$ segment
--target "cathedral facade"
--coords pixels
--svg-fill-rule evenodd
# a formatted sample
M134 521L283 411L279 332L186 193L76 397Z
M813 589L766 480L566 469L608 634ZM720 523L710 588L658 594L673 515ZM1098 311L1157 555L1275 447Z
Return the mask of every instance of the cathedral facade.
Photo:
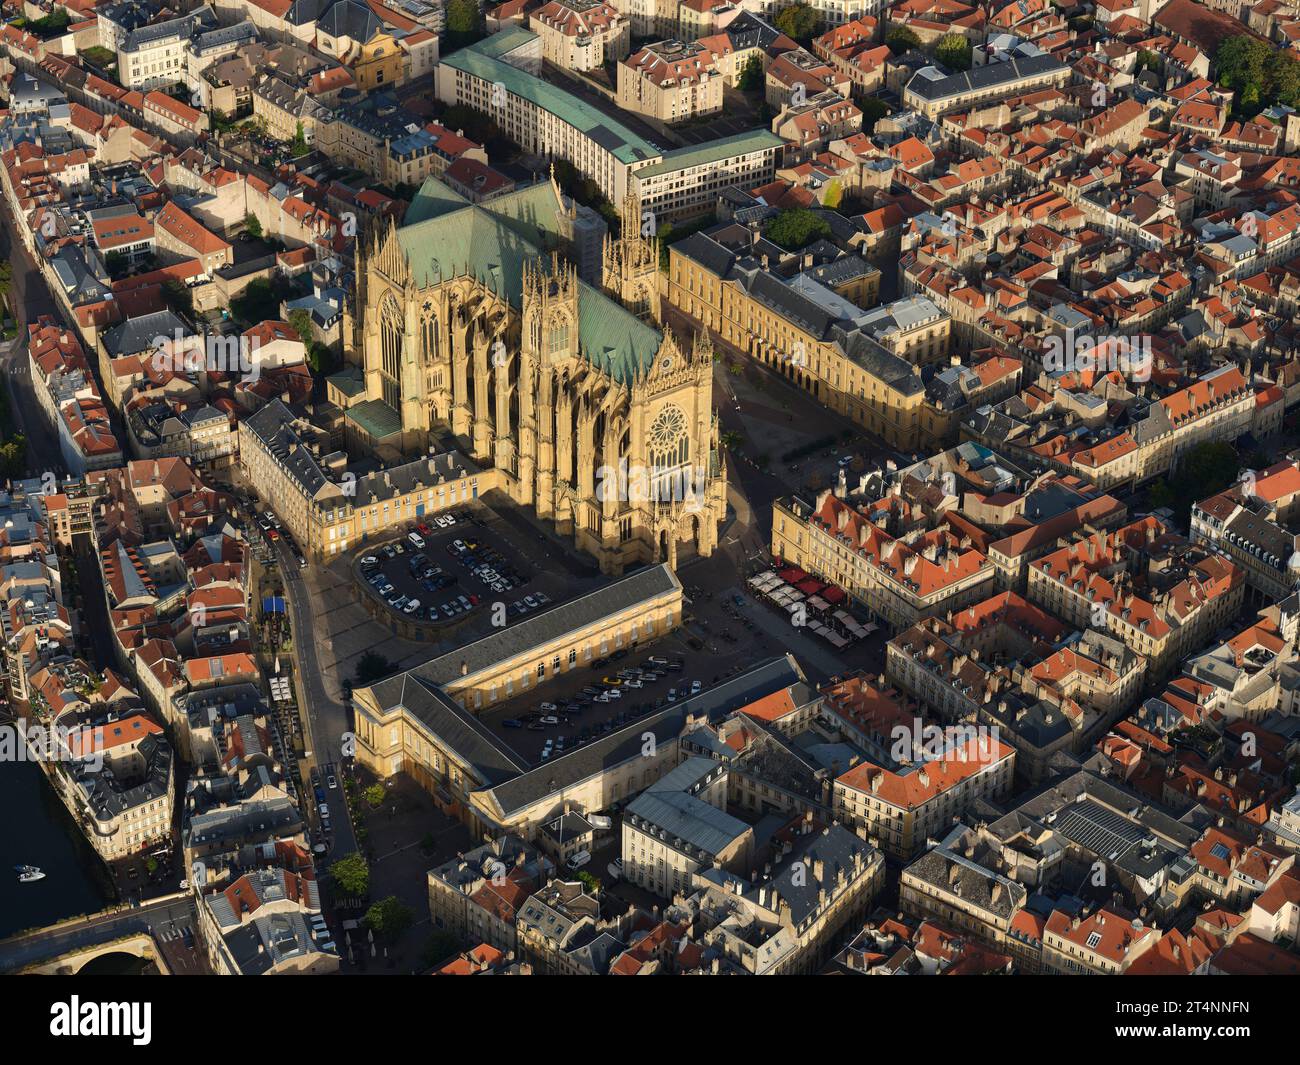
M480 465L496 467L505 491L597 559L603 572L617 574L631 564L663 561L675 566L682 551L708 555L714 550L727 504L718 421L711 405L713 352L704 341L687 342L659 329L658 249L641 235L636 204L625 205L622 236L604 240L602 290L584 281L571 258L575 210L552 180L473 206L433 179L422 188L401 227L388 224L367 234L358 250L355 312L345 327L353 335L349 360L361 368L363 389L355 398L400 428L400 450L417 455L448 435Z

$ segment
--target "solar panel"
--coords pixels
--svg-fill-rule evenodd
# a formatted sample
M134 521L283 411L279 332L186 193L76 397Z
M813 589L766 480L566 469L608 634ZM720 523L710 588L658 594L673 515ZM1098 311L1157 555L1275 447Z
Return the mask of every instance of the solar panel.
M1062 814L1056 828L1065 836L1091 853L1104 855L1113 860L1128 851L1143 838L1144 832L1120 815L1091 800L1086 800L1072 806Z

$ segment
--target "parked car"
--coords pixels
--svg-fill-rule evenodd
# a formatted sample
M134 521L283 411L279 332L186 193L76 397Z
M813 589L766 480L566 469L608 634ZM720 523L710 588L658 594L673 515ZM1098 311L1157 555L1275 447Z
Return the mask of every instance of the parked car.
M578 870L591 862L591 855L589 851L585 849L576 853L569 858L566 864L571 870Z
M607 865L607 872L613 881L617 881L621 879L623 875L624 865L622 857L618 857Z
M425 542L423 538L418 532L413 531L407 534L407 540L418 549L424 548Z

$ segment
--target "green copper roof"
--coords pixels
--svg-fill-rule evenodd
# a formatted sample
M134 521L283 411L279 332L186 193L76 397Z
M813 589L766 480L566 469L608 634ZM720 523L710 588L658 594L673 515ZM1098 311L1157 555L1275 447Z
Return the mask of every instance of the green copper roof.
M441 61L443 65L465 72L490 83L501 83L508 92L527 100L579 130L621 162L629 165L661 157L662 151L627 127L577 96L495 57L525 43L535 35L521 28L509 31L510 39L505 41L496 40L506 34L495 34L476 44L459 50Z
M658 161L635 172L638 180L713 162L759 150L780 148L785 143L782 138L766 130L754 130L664 153Z
M549 252L559 247L561 236L558 214L560 207L551 182L542 182L481 204L457 207L440 193L438 179L428 178L415 200L428 216L414 222L407 221L396 231L417 285L425 287L456 277L471 276L520 311L524 263L539 259L544 270L550 271ZM579 281L579 352L594 366L621 383L629 385L637 373L648 370L662 343L662 335L593 287Z
M467 205L470 201L442 182L425 182L418 191L404 215L403 224L409 225L456 210Z
M378 441L401 432L401 417L381 400L369 400L346 409L345 416L359 426L374 440Z

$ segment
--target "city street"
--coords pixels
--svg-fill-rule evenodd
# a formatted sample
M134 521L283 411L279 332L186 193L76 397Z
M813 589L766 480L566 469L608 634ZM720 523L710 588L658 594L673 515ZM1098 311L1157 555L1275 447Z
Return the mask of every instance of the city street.
M307 576L299 567L285 542L281 539L275 543L285 581L286 597L293 630L293 654L296 672L295 685L300 705L309 764L321 768L322 780L327 776L326 765L333 764L336 777L343 762L343 736L350 726L341 691L336 696L326 691L324 671L319 658L315 623L318 599ZM325 790L332 830L332 857L338 857L356 850L356 842L341 786ZM315 796L310 801L314 811Z

